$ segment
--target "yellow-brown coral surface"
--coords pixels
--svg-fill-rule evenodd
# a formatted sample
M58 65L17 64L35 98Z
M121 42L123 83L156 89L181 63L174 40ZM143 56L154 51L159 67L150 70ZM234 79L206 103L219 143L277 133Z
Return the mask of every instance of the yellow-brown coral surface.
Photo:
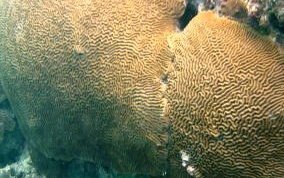
M55 159L68 160L76 158L97 162L107 166L112 166L120 172L129 172L148 173L154 175L160 175L166 168L167 153L166 149L168 120L162 115L165 103L162 94L164 90L162 83L168 64L172 58L166 44L166 36L175 31L175 18L181 15L184 8L183 2L178 0L143 0L51 0L47 1L27 0L1 0L1 36L1 77L5 91L18 117L20 126L29 143L47 156Z
M180 151L188 156L187 169L198 177L282 177L284 168L283 122L284 89L283 58L272 44L233 21L217 17L211 13L200 13L183 32L175 33L176 20L184 11L183 1L177 0L51 0L47 1L27 0L0 0L0 71L1 83L18 119L21 128L30 145L48 158L62 160L81 159L112 167L121 172L145 173L151 175L162 175L167 169L176 173L166 173L173 178L181 176L186 169L181 166Z
M188 164L196 170L194 170L196 177L226 177L230 178L237 177L284 177L284 64L284 58L273 44L248 30L236 22L223 18L218 17L212 13L206 12L200 14L192 20L184 31L169 38L169 44L176 56L174 63L175 70L170 74L168 90L168 112L173 128L173 133L171 139L174 143L172 154L182 150L189 158Z

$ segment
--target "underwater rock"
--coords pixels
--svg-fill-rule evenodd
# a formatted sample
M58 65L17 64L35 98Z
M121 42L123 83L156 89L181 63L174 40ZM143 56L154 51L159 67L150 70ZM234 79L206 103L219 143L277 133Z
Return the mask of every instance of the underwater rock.
M16 120L11 110L11 108L8 101L6 100L1 103L0 104L0 168L17 161L19 157L22 153L24 146L24 138L20 130Z
M0 109L0 145L4 138L4 135L5 131L10 131L10 132L14 130L16 124L13 118L13 117L12 113L7 110L3 109Z
M0 178L57 178L61 177L68 178L149 178L149 176L138 175L134 174L120 174L112 170L106 169L98 166L92 163L78 160L74 160L70 162L59 161L51 160L53 159L48 159L42 155L38 155L33 152L36 150L29 150L26 146L22 153L16 161L10 164L8 164L4 167L0 169Z
M218 2L218 6L216 8L217 12L222 15L234 18L239 20L243 20L243 19L247 18L248 14L248 9L246 8L246 4L241 0L221 0Z
M26 148L25 150L17 162L14 163L6 166L4 168L0 168L0 178L45 178L45 176L41 175L39 175L33 166L31 159L27 150Z
M19 158L19 157L22 153L24 148L24 138L19 129L18 126L17 126L14 131L6 133L5 132L5 136L1 144L0 145L0 168L12 163L16 162Z
M0 144L1 144L4 138L5 131L13 131L15 127L15 123L16 124L14 120L14 116L11 110L6 107L5 106L5 101L7 98L3 90L1 83L0 84Z
M2 87L1 82L0 84L0 103L4 102L7 98Z
M221 16L225 16L232 19L237 21L248 25L262 35L267 36L279 46L280 50L284 51L284 12L284 1L280 0L194 0L189 2L201 11L213 10Z

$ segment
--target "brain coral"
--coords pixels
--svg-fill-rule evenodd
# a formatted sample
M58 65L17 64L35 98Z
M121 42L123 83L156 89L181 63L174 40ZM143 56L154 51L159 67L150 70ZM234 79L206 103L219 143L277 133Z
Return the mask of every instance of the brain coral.
M198 177L272 177L284 177L284 171L284 63L284 57L273 44L257 35L236 22L217 16L210 12L204 12L194 18L183 32L169 37L169 44L176 57L174 61L174 69L171 73L167 90L168 102L167 114L170 118L173 129L171 137L172 142L172 157L177 157L176 153L180 152L187 157L186 162L189 168Z
M163 110L165 103L163 96L163 80L172 57L167 47L166 36L176 30L176 19L181 15L184 8L183 1L179 0L122 0L110 0L106 1L90 0L51 0L47 1L27 0L1 0L0 34L1 42L1 77L5 90L17 117L21 128L29 143L48 157L64 160L69 160L76 158L97 162L107 166L111 165L120 172L130 172L147 173L155 175L162 173L166 167L167 149L166 151L168 120L163 115Z
M87 0L52 0L48 1L26 0L0 0L0 76L6 94L13 108L25 137L32 147L49 158L61 160L81 159L113 167L120 172L146 173L152 175L161 175L166 169L177 173L168 173L169 177L182 177L180 152L189 172L199 177L279 177L283 175L283 140L284 132L283 109L284 91L283 58L273 45L235 22L223 18L219 18L208 12L199 14L183 32L175 33L176 19L183 13L184 5L182 0L111 0L107 1Z

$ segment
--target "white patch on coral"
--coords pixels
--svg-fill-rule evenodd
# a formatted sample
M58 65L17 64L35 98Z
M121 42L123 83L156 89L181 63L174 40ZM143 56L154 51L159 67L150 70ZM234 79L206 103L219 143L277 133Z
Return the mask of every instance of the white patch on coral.
M188 162L189 160L189 156L186 152L186 151L183 150L181 151L180 152L182 160L183 161L184 161Z
M192 177L194 175L194 171L195 171L194 167L189 165L188 167L187 165L187 171Z
M271 114L269 114L269 118L270 120L274 120L277 119L277 115Z
M186 170L188 173L189 174L192 176L194 176L195 168L191 165L189 164L190 158L190 156L186 151L182 150L180 151L182 162L182 166L186 168Z

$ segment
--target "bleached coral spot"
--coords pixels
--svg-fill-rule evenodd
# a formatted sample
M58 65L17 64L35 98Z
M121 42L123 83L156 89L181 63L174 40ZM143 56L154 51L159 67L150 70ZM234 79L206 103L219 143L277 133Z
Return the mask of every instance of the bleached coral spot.
M187 167L187 171L192 177L194 174L194 172L195 170L193 166L188 165Z
M180 152L182 160L183 161L184 161L188 162L189 160L189 156L186 151L182 150Z
M182 166L186 168L186 170L188 173L189 174L192 176L194 176L195 168L191 165L190 164L190 157L189 153L185 152L187 151L182 150L180 151L182 162Z

